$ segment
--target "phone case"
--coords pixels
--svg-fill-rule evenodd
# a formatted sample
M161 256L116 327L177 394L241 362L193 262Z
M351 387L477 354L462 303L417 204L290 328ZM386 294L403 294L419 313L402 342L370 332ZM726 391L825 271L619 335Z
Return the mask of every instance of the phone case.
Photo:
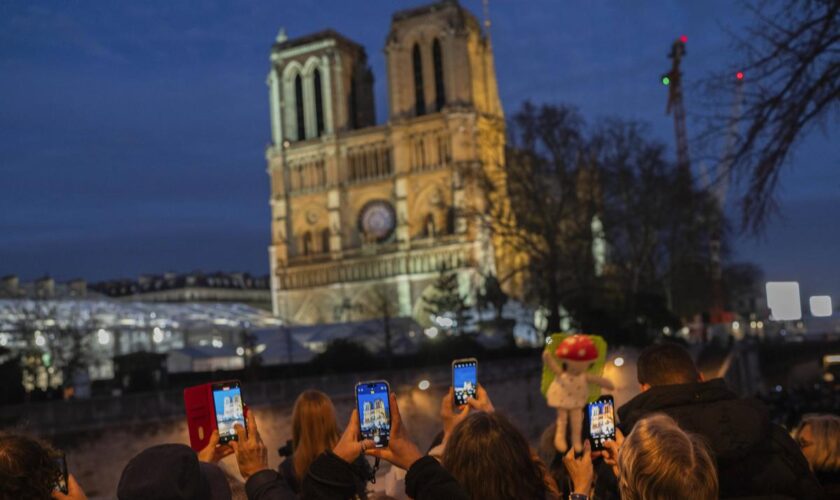
M187 419L190 444L193 450L198 451L203 449L208 445L211 434L215 430L217 425L214 408L211 382L197 386L189 387L184 390L184 403Z

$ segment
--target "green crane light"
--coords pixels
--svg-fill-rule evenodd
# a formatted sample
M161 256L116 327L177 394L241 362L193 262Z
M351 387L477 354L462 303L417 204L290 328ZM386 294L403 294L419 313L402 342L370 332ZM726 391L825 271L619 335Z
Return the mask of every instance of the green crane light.
M666 75L664 75L661 80L663 85L667 86L670 85L671 81L670 77Z

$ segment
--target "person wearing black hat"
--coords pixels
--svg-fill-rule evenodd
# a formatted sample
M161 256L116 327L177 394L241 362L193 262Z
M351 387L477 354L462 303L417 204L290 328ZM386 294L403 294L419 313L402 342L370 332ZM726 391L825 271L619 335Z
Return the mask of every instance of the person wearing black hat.
M200 462L196 454L189 446L181 444L163 444L146 449L130 460L122 473L117 490L118 500L231 500L231 491L223 471L216 464Z

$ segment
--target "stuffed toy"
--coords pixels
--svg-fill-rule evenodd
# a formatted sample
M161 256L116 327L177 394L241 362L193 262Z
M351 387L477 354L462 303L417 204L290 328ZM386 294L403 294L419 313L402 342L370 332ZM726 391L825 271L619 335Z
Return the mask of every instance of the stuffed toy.
M587 335L577 334L563 337L552 354L550 347L543 352L543 359L547 368L554 375L545 393L548 406L555 408L557 413L554 445L558 452L564 453L569 449L566 437L568 427L571 427L572 445L577 454L583 451L582 431L584 414L583 409L590 398L590 383L596 386L596 399L601 387L610 391L614 389L612 382L600 375L606 353L606 343L596 336L605 351L600 353L593 338Z

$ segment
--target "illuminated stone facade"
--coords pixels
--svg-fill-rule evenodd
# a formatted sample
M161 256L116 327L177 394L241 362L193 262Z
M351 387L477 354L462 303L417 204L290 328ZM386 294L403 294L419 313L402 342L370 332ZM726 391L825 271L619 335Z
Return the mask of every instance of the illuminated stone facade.
M473 176L463 175L472 169L485 168L499 183L504 181L500 166L504 160L504 118L497 89L491 45L474 16L453 0L395 13L385 47L390 113L386 125L374 125L373 79L364 48L331 30L291 40L281 32L271 54L272 67L268 77L273 142L265 152L271 181L272 243L269 249L274 312L294 323L305 324L354 320L383 315L376 308L364 307L384 295L392 302L392 315L413 316L425 324L422 298L443 269L457 271L461 292L472 295L481 285L484 273L496 272L503 253L467 209L480 209L481 195Z

